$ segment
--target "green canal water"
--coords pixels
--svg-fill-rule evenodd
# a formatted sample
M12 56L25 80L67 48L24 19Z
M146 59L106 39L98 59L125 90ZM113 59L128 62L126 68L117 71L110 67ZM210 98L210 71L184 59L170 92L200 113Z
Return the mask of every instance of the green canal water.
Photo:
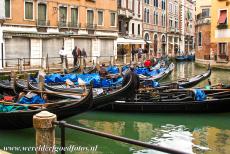
M66 119L67 122L89 128L95 129L104 132L139 140L148 143L156 144L190 153L221 154L230 154L230 113L206 114L157 114L153 113L149 114L116 113L102 112L89 112L73 117ZM77 153L120 154L143 154L162 153L159 152L107 139L84 133L67 129L66 136L66 147L73 147L82 151L68 152L66 153ZM9 146L24 147L35 146L35 131L32 129L12 130L4 131L0 130L0 149L4 149L4 147ZM207 69L198 67L193 63L177 63L174 71L166 80L174 80L178 78L186 78L192 75L204 72ZM212 74L210 78L213 84L220 82L227 84L230 84L230 72L221 70L213 70ZM59 128L56 128L56 140L57 146L60 145L60 132ZM33 153L35 152L17 151L11 151L11 153ZM199 86L203 86L207 84L207 81L203 81ZM89 151L83 150L87 148L93 151L87 150Z

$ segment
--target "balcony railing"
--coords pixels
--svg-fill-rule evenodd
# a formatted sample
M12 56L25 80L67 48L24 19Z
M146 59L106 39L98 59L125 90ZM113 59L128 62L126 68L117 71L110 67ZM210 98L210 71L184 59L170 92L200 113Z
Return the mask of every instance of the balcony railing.
M67 27L68 27L68 23L65 21L59 21L58 23L58 27L62 28Z
M37 26L42 27L50 26L50 21L48 20L37 20L36 23Z
M69 22L68 25L69 28L80 28L81 26L81 24L79 23L73 22Z
M91 24L87 23L86 25L86 29L90 29L93 30L97 28L97 24Z

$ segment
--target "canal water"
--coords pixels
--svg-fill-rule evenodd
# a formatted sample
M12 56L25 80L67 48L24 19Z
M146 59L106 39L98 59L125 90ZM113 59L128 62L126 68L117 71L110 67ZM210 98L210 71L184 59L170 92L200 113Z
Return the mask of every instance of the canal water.
M159 145L189 153L194 153L217 154L217 153L226 154L230 154L230 113L206 114L166 114L152 113L148 114L116 113L102 112L97 111L93 112L90 112L66 119L67 122L89 128L112 134L139 140L145 142ZM111 140L80 132L67 129L66 136L66 146L76 150L75 152L71 151L66 153L76 153L120 154L143 154L162 153L159 152ZM31 128L29 129L0 131L0 150L7 146L23 147L35 146L35 130ZM187 78L193 75L204 72L207 68L202 68L195 65L195 64L191 62L189 63L177 63L174 71L165 81L174 80L178 78ZM213 84L220 82L227 84L230 84L230 72L221 70L213 70L210 78ZM56 128L57 144L60 145L60 132L59 128ZM34 153L17 150L10 153ZM203 86L207 84L207 80L202 82L199 86Z

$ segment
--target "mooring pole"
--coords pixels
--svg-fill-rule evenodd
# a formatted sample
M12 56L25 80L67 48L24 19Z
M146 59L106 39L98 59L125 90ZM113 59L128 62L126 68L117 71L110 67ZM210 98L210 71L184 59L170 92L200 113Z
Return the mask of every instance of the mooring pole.
M33 116L33 125L36 131L36 154L55 154L55 127L53 124L53 122L57 120L56 115L51 113L47 111L41 111L41 112Z

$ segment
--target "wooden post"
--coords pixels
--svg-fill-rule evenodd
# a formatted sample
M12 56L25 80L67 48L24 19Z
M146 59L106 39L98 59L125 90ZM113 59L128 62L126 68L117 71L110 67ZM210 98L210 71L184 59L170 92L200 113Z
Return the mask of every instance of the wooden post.
M15 92L16 80L16 75L14 71L11 71L10 80L10 86L14 88L13 89Z
M124 58L124 64L126 64L127 60L127 55L125 53Z
M41 111L41 112L33 116L33 125L36 131L36 147L37 149L36 154L55 154L55 149L53 149L55 146L55 127L52 123L57 119L55 114L53 114L47 111Z
M20 73L22 73L23 69L23 59L20 59L20 71L19 69Z
M41 75L38 76L39 85L38 86L40 91L43 91L44 89L44 77Z
M27 89L29 89L30 75L30 73L29 75L26 71L24 74L24 79L27 81L26 84Z

